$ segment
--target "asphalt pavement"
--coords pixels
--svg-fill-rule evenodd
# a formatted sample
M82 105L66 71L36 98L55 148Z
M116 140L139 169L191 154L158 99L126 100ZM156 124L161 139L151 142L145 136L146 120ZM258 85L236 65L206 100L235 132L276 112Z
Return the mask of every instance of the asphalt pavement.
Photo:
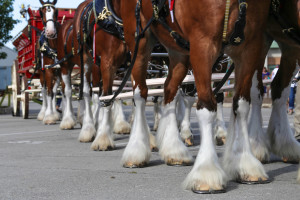
M129 135L115 135L116 149L112 151L98 152L90 150L91 143L79 143L77 139L80 129L79 124L72 130L59 130L59 124L47 126L36 120L37 113L40 106L34 103L30 103L30 119L25 120L20 117L13 117L9 115L0 115L0 199L5 200L54 199L52 200L69 199L79 200L88 199L99 199L104 200L113 199L120 200L145 199L149 200L164 199L247 199L282 200L280 199L300 200L300 185L296 183L298 165L283 163L278 157L272 156L271 163L264 165L267 173L271 179L272 183L261 185L247 185L229 182L227 186L227 192L223 194L201 195L182 189L181 184L193 166L177 167L166 166L160 158L157 152L153 152L148 168L132 169L123 168L120 164L121 156L128 141ZM188 148L195 158L199 149L199 131L195 115L195 109L193 109L191 118L192 124L192 130L195 136L196 145ZM263 108L263 125L266 130L270 114L271 108ZM152 106L147 106L146 115L151 128L153 125ZM224 108L225 120L228 125L231 106ZM222 159L224 147L217 147L218 156ZM131 106L124 106L126 117L131 113ZM293 116L288 116L291 123Z

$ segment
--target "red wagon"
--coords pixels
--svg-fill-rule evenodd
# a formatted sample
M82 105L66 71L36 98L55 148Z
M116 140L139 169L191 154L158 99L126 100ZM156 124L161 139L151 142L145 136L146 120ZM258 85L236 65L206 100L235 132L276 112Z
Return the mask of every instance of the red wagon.
M25 11L29 14L28 25L13 39L13 44L16 48L18 52L18 56L13 64L12 69L12 86L11 86L13 97L13 116L20 116L20 103L21 105L23 119L28 118L29 108L29 100L32 99L37 98L37 94L42 91L39 89L33 89L39 87L39 74L34 75L30 86L26 89L29 80L32 76L34 72L35 64L36 52L36 43L39 39L39 34L43 29L43 25L39 10L33 10L29 8ZM75 9L62 8L58 8L58 22L62 24L65 21L73 18L75 13Z

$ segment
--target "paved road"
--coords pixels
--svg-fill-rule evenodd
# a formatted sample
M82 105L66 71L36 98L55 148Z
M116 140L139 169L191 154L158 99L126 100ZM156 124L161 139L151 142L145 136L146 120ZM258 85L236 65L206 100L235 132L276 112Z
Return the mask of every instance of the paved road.
M29 199L101 199L105 200L110 199L147 199L151 200L158 199L266 199L277 200L281 199L300 200L300 185L296 184L296 180L298 165L281 163L277 157L272 156L272 163L264 165L268 174L273 181L269 184L261 185L243 185L232 182L228 182L227 193L214 195L198 195L182 189L181 184L187 174L191 170L191 166L183 167L171 167L164 164L157 153L153 151L149 167L141 169L126 169L120 166L121 155L128 140L128 135L116 135L117 150L105 152L97 152L90 150L90 143L83 144L78 142L79 126L72 130L60 131L58 125L45 126L35 119L38 111L37 104L30 103L30 119L26 120L8 115L0 115L0 199L6 200ZM195 157L199 148L199 132L193 109L192 118L192 125L197 145L188 148ZM271 108L263 108L264 127L266 128ZM153 125L151 107L147 107L147 116L149 124ZM226 122L228 123L230 108L224 108ZM224 147L217 147L218 154L222 157ZM130 106L125 106L126 115L130 114Z

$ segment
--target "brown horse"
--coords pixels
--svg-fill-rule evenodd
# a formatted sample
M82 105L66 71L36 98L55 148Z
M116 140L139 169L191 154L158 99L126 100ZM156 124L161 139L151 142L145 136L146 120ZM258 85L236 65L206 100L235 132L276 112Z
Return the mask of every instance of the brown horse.
M147 97L147 88L145 80L147 63L152 49L157 40L166 46L170 59L170 72L164 86L165 92L165 108L158 132L158 142L160 154L167 164L173 165L184 164L191 164L194 160L181 140L176 125L175 108L177 91L188 70L187 66L192 66L194 74L198 97L196 114L198 118L201 134L201 146L193 168L185 180L185 187L199 193L224 192L227 179L225 173L219 164L213 141L213 130L212 125L216 115L217 104L211 89L211 69L222 49L222 33L225 32L223 40L228 41L230 36L234 29L234 25L240 8L245 8L245 2L239 5L237 1L227 1L229 12L225 12L226 2L214 0L176 0L174 6L174 23L171 22L171 17L168 13L168 2L163 9L166 24L173 30L168 32L159 22L155 21L140 40L137 56L132 73L134 81L134 95L136 106L136 114L129 142L122 157L122 164L127 167L142 166L148 163L150 158L149 139L146 133L145 122L145 101ZM229 178L243 182L250 183L263 182L268 178L261 163L252 155L248 139L247 118L250 107L250 92L251 82L256 66L264 64L264 58L261 54L263 43L263 33L269 10L270 1L253 0L248 2L245 32L245 41L238 46L228 45L224 51L231 57L236 65L235 73L236 77L236 92L233 102L233 106L229 137L228 137L224 159L224 166ZM136 0L120 1L121 15L124 25L125 38L130 50L134 52L135 43L136 21L135 14ZM149 20L153 15L152 3L157 1L144 0L139 2L141 7L140 16L142 29ZM175 43L169 32L174 36L174 30L189 42L190 51L182 48ZM225 14L229 16L227 30L224 21ZM236 43L242 38L236 37Z
M125 62L127 50L126 44L119 38L107 32L97 25L95 34L92 26L95 18L91 4L92 4L93 0L89 0L80 4L78 7L74 17L73 27L69 34L69 41L64 42L66 37L67 29L59 36L64 44L66 44L66 53L61 47L58 51L60 59L70 52L75 51L74 55L67 61L62 64L62 76L64 81L69 82L68 78L74 64L81 65L80 54L79 52L82 51L84 73L83 86L83 93L84 101L81 101L81 108L84 108L83 117L82 128L78 138L80 142L90 142L95 138L91 148L94 150L106 150L114 148L114 144L112 135L113 127L111 116L111 105L103 107L103 112L98 112L103 115L98 123L97 137L94 122L97 118L96 115L93 119L90 103L91 100L90 95L91 72L93 71L93 85L99 87L100 83L94 80L102 81L102 86L100 92L103 96L112 94L112 86L115 73L117 69ZM100 74L99 71L93 62L93 55L90 50L95 51L96 59L101 58L100 69ZM130 128L129 124L123 120L120 122L119 126L128 131ZM98 104L98 97L95 93L94 97L96 100L93 104ZM93 40L94 36L96 41L95 49L93 49ZM92 109L97 110L97 106ZM120 111L119 107L115 111ZM101 78L99 77L101 73Z
M46 69L46 67L50 65L54 64L56 56L55 51L57 47L57 40L56 36L59 29L60 25L57 21L57 14L58 10L55 8L56 0L52 2L45 2L40 0L41 5L42 3L42 8L40 8L40 13L45 29L40 38L38 46L41 54L39 55L41 59L42 69L39 69L40 81L42 86L43 100L44 98L42 108L38 115L38 120L43 120L43 124L54 124L60 119L60 115L56 109L56 96L57 88L60 82L60 72L59 68Z
M281 0L278 5L276 1L273 1L271 8L272 12L269 16L265 38L263 56L265 56L271 45L274 40L278 43L282 53L282 55L279 69L271 85L271 89L273 105L271 116L266 134L264 132L261 125L262 118L261 109L263 95L262 82L262 73L263 65L257 66L257 73L253 78L253 87L251 88L252 112L249 128L252 150L255 156L260 160L264 162L268 162L270 152L280 156L286 160L299 162L300 158L300 146L294 137L288 119L285 104L289 95L290 82L293 76L298 70L298 64L300 57L300 43L299 36L300 30L299 1L297 0L285 1ZM296 39L293 39L293 34L297 34ZM289 29L293 29L290 33Z
M75 64L69 59L68 59L60 64L61 68L62 84L62 90L64 98L64 107L62 120L60 124L60 128L63 129L72 129L76 124L75 116L74 116L72 104L72 98L71 77L71 73L73 68ZM60 60L66 56L69 52L72 52L72 48L66 49L67 52L65 52L65 47L67 43L72 43L72 37L67 37L73 33L72 24L73 24L73 20L69 20L63 24L60 29L58 33L57 38L58 44L62 44L58 46L57 47L57 52L58 60Z

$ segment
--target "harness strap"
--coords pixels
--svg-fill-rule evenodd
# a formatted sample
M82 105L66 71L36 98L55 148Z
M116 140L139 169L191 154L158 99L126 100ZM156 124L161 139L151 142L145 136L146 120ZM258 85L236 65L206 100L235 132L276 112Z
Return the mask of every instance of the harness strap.
M55 66L61 64L61 63L66 61L70 58L74 56L75 54L73 46L73 39L72 42L72 50L69 54L67 51L67 42L69 38L70 32L72 31L73 27L72 25L71 25L68 30L67 33L66 39L64 45L64 49L66 56L64 57L60 60L49 66L47 66L47 69L53 68Z
M68 30L67 33L66 39L64 45L64 49L66 55L67 53L67 43L70 33L73 28L73 25L71 25ZM73 50L73 45L72 48Z
M245 39L244 33L244 29L246 24L246 16L247 6L246 0L239 0L239 14L238 19L235 23L234 30L229 40L229 43L236 46L242 43Z
M94 27L93 42L93 51L94 65L96 62L96 25L97 25L95 22Z
M55 61L57 58L57 50L54 49L49 46L48 38L45 37L44 33L43 31L39 40L40 44L40 52L41 52L46 56L51 59Z
M35 26L29 25L28 25L30 29L31 29L31 28L35 30L38 34L39 35L43 32Z
M217 95L219 91L225 83L233 71L235 67L234 63L233 63L228 70L222 79L219 83L215 88L213 91L213 94L216 96Z
M73 57L73 53L72 52L68 54L65 56L65 57L51 65L46 67L48 69L52 68L57 65L61 64L61 63L66 61L70 58Z
M158 21L163 27L167 29L170 34L170 35L174 40L176 43L176 44L185 49L188 51L190 50L190 45L188 41L187 41L182 37L177 32L172 30L167 24L164 18L159 18Z

